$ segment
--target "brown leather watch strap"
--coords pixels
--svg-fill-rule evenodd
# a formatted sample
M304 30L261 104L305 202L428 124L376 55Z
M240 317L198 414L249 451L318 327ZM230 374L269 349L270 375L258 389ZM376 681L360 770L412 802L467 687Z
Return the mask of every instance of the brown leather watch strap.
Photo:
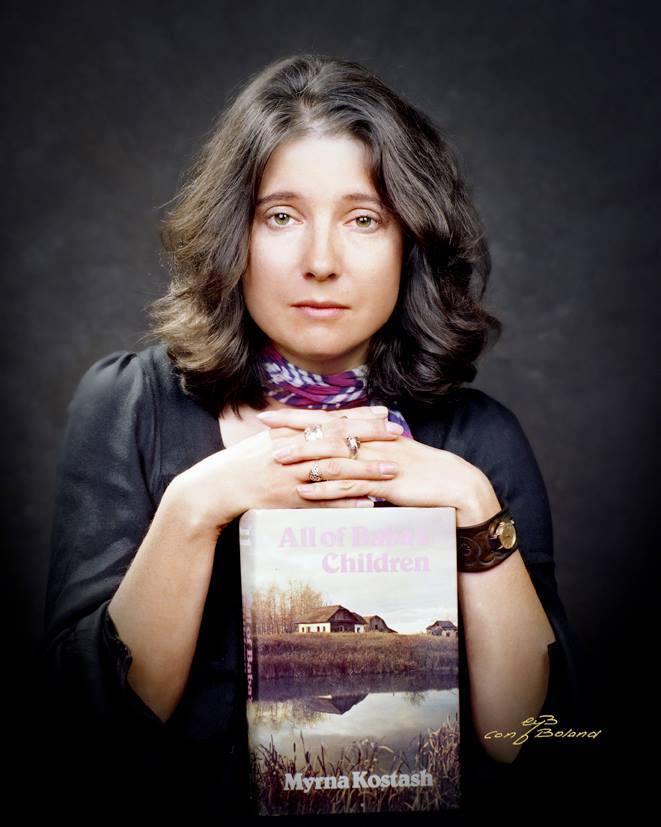
M518 540L513 519L509 509L505 508L485 522L477 525L457 528L457 567L459 572L477 572L492 569L518 549Z

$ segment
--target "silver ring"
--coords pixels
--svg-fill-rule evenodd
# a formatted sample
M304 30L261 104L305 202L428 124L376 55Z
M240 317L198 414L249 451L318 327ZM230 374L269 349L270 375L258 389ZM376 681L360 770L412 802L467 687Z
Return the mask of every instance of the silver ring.
M352 435L348 435L344 438L347 444L351 451L351 459L356 459L357 454L361 443L358 437Z
M321 474L319 462L315 460L312 464L308 475L310 482L316 483L324 480Z
M323 438L323 430L321 424L315 424L304 429L304 437L306 441Z

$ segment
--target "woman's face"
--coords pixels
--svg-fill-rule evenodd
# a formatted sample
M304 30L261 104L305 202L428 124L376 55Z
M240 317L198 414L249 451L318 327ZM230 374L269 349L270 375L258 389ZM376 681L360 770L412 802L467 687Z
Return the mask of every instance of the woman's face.
M387 321L396 304L402 263L403 235L398 222L380 203L368 172L367 151L362 143L349 137L314 137L286 141L273 152L262 176L250 239L248 266L243 278L243 293L250 316L285 358L302 368L317 373L333 373L353 368L365 362L370 337ZM300 306L309 303L330 303L343 308L323 311Z

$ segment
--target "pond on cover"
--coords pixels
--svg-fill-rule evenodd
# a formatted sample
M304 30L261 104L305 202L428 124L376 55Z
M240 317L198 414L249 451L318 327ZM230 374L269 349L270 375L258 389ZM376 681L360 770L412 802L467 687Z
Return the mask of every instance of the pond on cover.
M278 680L262 681L256 699L248 704L251 746L254 750L260 745L269 746L272 740L278 754L295 759L300 769L306 749L317 767L316 756L321 754L322 743L326 760L336 761L343 749L347 752L353 742L368 739L405 756L411 768L415 766L420 734L426 736L428 729L436 730L444 723L458 721L459 701L456 674L442 677L380 676L363 675L357 680L326 680L318 678L298 682ZM382 770L389 771L392 755L382 752Z

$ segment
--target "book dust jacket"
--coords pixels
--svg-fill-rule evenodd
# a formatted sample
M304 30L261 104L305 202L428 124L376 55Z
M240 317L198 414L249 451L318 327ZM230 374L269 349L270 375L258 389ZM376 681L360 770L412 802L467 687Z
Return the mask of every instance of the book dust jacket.
M243 515L239 523L243 605L249 751L254 810L261 815L275 815L452 810L460 805L457 573L455 511L451 508L375 508L253 509Z

